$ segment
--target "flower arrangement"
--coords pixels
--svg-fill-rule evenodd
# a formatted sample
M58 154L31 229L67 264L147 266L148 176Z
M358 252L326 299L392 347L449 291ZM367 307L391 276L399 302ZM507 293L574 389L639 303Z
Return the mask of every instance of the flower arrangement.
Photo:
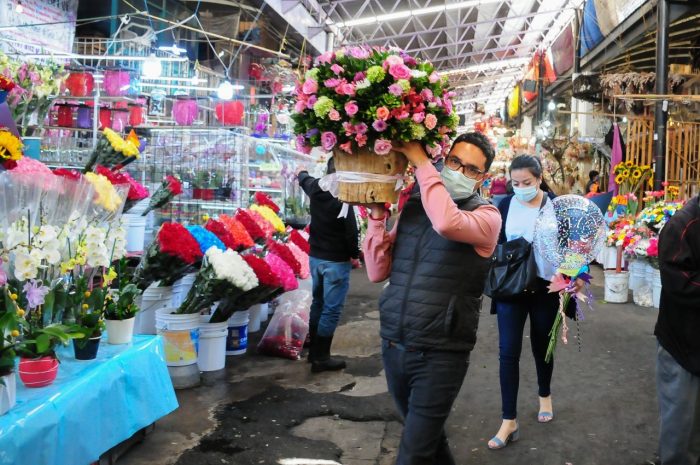
M641 211L638 220L642 224L655 231L659 234L663 228L671 217L684 206L684 202L680 201L674 201L666 202L662 201L645 208Z
M614 168L615 182L618 186L620 194L636 193L647 182L651 179L653 172L649 165L638 165L633 162L628 160L628 161L618 163Z
M285 292L294 290L298 288L298 282L292 269L285 261L274 253L269 253L265 256L265 260L270 267L273 273L279 277Z
M275 233L275 228L266 218L262 216L259 212L252 209L248 209L247 213L255 222L262 231L263 231L265 239L271 239Z
M292 229L289 235L289 242L293 243L301 250L308 255L310 252L310 245L308 241L300 234L298 230Z
M131 133L124 140L119 134L108 128L105 128L97 145L85 167L84 172L92 171L96 165L101 165L116 170L121 169L139 158L140 154L140 149L143 145L132 129Z
M223 223L231 235L233 239L235 247L230 247L234 250L239 251L253 247L255 243L246 229L241 223L232 217L224 214L219 216L219 220Z
M84 175L85 179L92 184L96 193L96 197L93 202L109 212L114 212L123 204L123 199L108 178L100 174L90 172L86 172Z
M204 228L214 234L218 238L219 238L226 248L236 250L238 245L231 234L226 228L224 224L220 221L209 219L205 225Z
M422 140L431 156L438 156L449 146L450 138L458 123L451 99L455 94L447 90L447 80L436 73L432 64L419 61L398 50L361 47L350 47L322 54L316 60L315 65L298 84L295 92L297 100L293 117L297 149L308 154L312 147L322 147L326 152L337 148L349 154L357 149L368 148L378 155L388 155L392 150L394 141Z
M253 197L253 203L262 206L266 206L270 208L275 214L279 214L280 211L280 207L276 205L274 201L272 200L270 196L262 192L256 192Z
M300 265L299 279L306 279L310 277L310 267L309 256L304 252L295 244L292 242L288 242L286 246L292 253Z
M261 215L264 220L270 224L271 224L275 232L280 233L284 233L286 230L284 223L273 209L268 206L264 205L253 204L249 208L254 212L256 212Z
M279 243L273 240L267 240L266 247L269 252L273 253L285 261L289 266L292 270L295 276L299 276L301 272L301 265L292 252L288 247L284 244Z
M608 207L608 212L605 218L609 221L622 217L634 217L637 212L639 203L637 197L632 193L628 193L626 194L619 194L613 197Z
M155 281L160 281L161 286L169 286L186 274L194 269L203 256L198 242L185 227L178 223L165 222L160 228L155 239L148 247L140 261L132 280L140 289L144 290Z
M147 188L138 182L127 172L114 171L97 164L95 169L95 173L106 177L114 186L121 185L125 185L129 187L124 209L125 212L131 209L135 204L149 196L149 192Z
M257 242L260 241L265 241L266 237L265 231L262 228L256 221L249 211L243 209L239 209L235 215L235 219L243 225L253 240Z
M230 249L224 251L212 246L205 254L205 259L192 287L184 301L177 311L178 314L196 313L212 304L218 300L234 300L242 295L258 286L259 282L253 270L238 253Z
M7 169L11 169L15 167L17 162L23 157L22 151L23 145L19 138L17 137L5 128L0 128L0 164Z
M140 289L131 281L129 276L126 272L126 262L123 258L117 263L116 272L107 277L112 279L116 278L117 285L116 289L110 289L108 294L105 296L104 311L104 317L108 320L125 320L133 318L139 310L136 299L141 293Z
M199 244L202 254L206 254L211 247L215 247L223 251L227 249L224 244L216 235L199 225L191 225L186 227L189 232Z
M151 211L158 208L161 208L166 205L175 197L183 193L181 181L174 176L170 175L166 176L158 190L153 195L146 210L142 214L142 216L146 216Z

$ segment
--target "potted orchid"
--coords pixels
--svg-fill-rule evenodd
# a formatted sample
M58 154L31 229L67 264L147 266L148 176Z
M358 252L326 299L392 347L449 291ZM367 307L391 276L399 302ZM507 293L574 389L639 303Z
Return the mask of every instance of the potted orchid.
M363 203L395 201L407 163L404 157L393 150L395 144L414 140L422 142L431 156L437 157L447 148L458 123L458 117L453 110L452 98L456 95L447 88L447 79L439 75L432 64L414 59L400 50L362 47L352 47L322 54L297 86L294 122L297 149L308 154L312 147L319 147L335 155L340 199L349 202Z
M130 282L130 278L126 272L126 261L123 257L116 265L116 270L110 269L109 275L105 277L106 284L112 280L116 279L116 288L109 290L104 297L104 314L108 336L108 343L113 344L126 344L130 343L133 337L134 324L136 315L139 310L136 300L141 292L136 285Z

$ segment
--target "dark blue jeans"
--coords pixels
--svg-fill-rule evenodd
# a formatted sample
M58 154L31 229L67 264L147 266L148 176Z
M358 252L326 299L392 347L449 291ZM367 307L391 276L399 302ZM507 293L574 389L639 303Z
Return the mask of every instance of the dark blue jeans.
M388 388L404 421L404 427L397 456L396 465L455 465L454 459L450 450L444 429L444 425L467 372L469 357L469 353L433 351L409 351L393 345L384 340L382 348L384 365Z
M310 325L318 327L317 335L324 337L331 337L334 333L340 318L349 286L351 262L334 262L310 257L310 269L313 287L313 298L310 311Z
M532 351L535 360L539 390L539 396L546 397L550 395L550 386L553 369L553 363L545 363L545 357L549 339L549 333L553 325L559 305L559 297L556 293L550 294L545 291L540 291L513 302L496 302L499 337L500 380L502 400L502 418L510 420L517 418L517 402L519 383L519 366L525 322L528 316L530 317L530 339Z

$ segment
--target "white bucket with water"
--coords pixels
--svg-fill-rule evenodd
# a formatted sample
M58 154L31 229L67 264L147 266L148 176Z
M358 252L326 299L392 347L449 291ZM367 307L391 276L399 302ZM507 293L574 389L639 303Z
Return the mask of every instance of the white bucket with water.
M143 252L144 248L146 223L146 217L141 216L140 214L127 213L123 215L123 217L126 223L126 248L127 252Z
M625 271L620 273L613 270L605 271L605 289L604 300L610 303L626 303L628 300L628 295L629 273Z
M646 270L644 262L640 260L631 260L628 267L629 271L629 290L632 291L636 290L646 279Z
M652 286L653 306L658 309L660 306L660 300L662 287L661 280L660 270L654 269L654 272L652 280Z
M200 371L217 371L225 368L226 354L226 344L228 333L228 321L217 323L209 323L210 315L202 315L200 320L199 333L199 348L197 361Z
M240 311L238 312L234 312L228 321L228 334L226 340L226 355L240 355L245 354L247 350L248 335L249 311Z
M172 303L173 307L179 307L184 301L186 297L193 285L196 278L196 273L189 273L178 280L173 284L173 288Z
M156 311L163 308L167 308L178 307L173 302L173 287L158 287L156 282L147 288L139 298L137 302L140 309L136 317L135 334L156 334Z
M174 314L175 308L163 308L156 311L156 325L157 333L164 337L165 353L166 362L168 366L183 366L196 364L199 339L199 332L200 316L198 313L192 314Z
M260 304L260 308L261 306L260 319L261 323L267 321L269 317L269 304L267 303L264 303Z

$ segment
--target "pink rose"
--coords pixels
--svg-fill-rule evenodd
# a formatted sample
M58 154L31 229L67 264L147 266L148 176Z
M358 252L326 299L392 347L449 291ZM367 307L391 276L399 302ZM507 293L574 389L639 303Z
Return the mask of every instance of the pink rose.
M391 151L393 147L391 142L387 140L382 139L378 139L374 145L374 152L379 155L387 155Z
M434 72L430 74L429 78L429 82L435 84L433 83L437 83L440 80L440 76L436 73L438 72Z
M403 89L400 84L395 83L391 85L390 85L388 89L389 93L395 96L399 96L403 95Z
M390 118L390 113L389 109L384 106L378 107L376 113L377 119L385 121Z
M321 143L322 147L325 151L329 151L333 149L337 142L336 135L331 132L327 131L321 134Z
M435 128L437 124L437 117L433 114L428 114L425 118L425 123L424 121L425 127L429 130L431 130Z
M352 84L346 82L340 85L336 88L336 92L341 95L354 96L355 94L355 86Z
M359 109L359 108L355 101L350 101L345 104L344 108L346 113L351 117L358 113Z
M344 68L336 63L331 66L331 70L337 75L342 74L340 73L344 72Z
M414 113L412 119L414 122L420 124L425 118L425 113L421 112L417 112L419 113Z
M318 91L318 82L315 80L310 78L305 81L302 87L302 89L303 93L308 95L317 93Z
M366 134L367 130L368 132L368 127L366 123L360 123L354 126L354 128L356 133L359 134Z
M349 154L352 154L352 143L349 141L345 143L339 145L339 148Z
M363 134L357 134L355 138L356 141L359 147L363 147L366 145L367 141L367 136Z
M327 88L335 88L342 84L344 81L340 79L336 78L332 78L325 81L324 82L324 86Z
M429 89L423 89L420 94L423 99L429 101L432 97L433 99L433 92Z
M402 64L400 65L394 65L389 68L389 74L397 80L403 79L407 80L411 78L411 72L409 68Z
M391 68L393 66L404 65L404 61L400 56L396 55L389 55L386 59L383 64L385 69L387 68Z
M339 121L341 120L341 116L339 112L335 109L331 109L329 113L328 114L329 119L333 121Z
M383 132L388 128L388 124L383 120L380 119L373 122L372 126L376 132Z

